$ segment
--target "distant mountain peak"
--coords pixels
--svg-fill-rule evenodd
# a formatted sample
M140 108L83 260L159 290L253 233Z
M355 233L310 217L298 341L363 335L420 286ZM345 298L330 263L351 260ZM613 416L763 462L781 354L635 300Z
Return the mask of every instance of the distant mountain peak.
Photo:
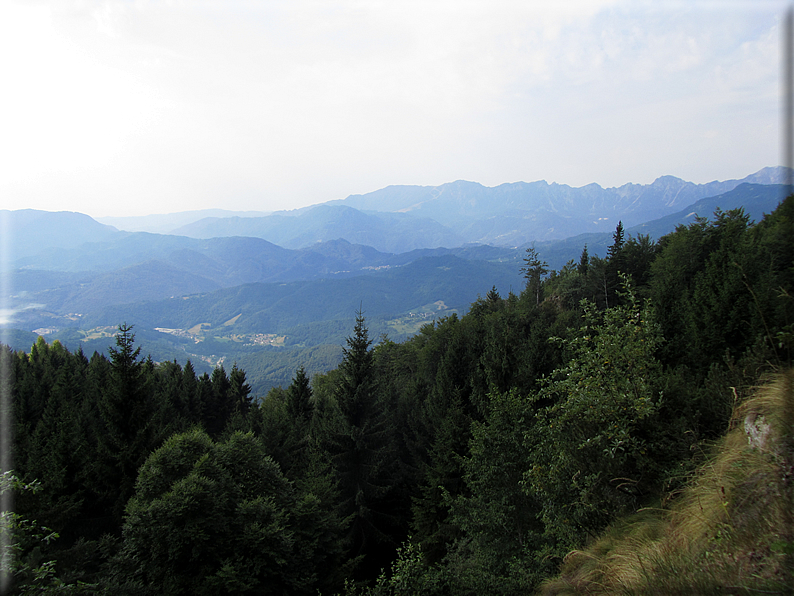
M690 182L684 181L684 180L675 176L669 175L664 175L655 179L651 186L657 185L674 184L693 184Z

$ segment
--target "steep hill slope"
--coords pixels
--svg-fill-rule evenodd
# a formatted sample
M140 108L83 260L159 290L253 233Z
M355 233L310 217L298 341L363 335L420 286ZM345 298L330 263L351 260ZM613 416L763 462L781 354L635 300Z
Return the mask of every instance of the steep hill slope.
M616 525L585 550L573 552L567 557L560 576L546 583L541 591L544 596L627 594L789 594L794 581L794 529L792 515L794 508L794 489L791 482L791 471L794 467L794 371L788 370L762 388L735 412L733 425L710 460L668 510L646 511Z

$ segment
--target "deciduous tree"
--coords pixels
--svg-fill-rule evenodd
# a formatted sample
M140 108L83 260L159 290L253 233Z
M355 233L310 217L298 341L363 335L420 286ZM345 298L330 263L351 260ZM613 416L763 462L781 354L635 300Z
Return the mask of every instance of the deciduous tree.
M631 510L656 486L658 470L653 460L653 446L647 442L646 428L657 412L661 398L661 367L654 354L663 339L649 304L640 304L631 288L626 286L625 305L610 308L600 315L592 303L585 303L585 324L577 337L564 342L571 354L568 364L554 372L548 384L538 395L539 403L549 404L539 410L535 427L526 435L532 444L532 464L526 474L527 489L542 506L542 518L548 532L564 549L577 547L587 537L598 533L617 515Z

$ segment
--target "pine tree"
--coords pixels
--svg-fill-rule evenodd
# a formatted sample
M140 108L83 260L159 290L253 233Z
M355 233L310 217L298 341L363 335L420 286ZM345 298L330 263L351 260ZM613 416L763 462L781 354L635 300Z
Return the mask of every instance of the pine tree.
M141 348L134 348L134 336L131 325L123 324L119 325L115 348L109 348L111 362L109 384L100 396L99 411L104 429L98 438L101 453L109 466L109 474L104 478L105 496L110 506L114 520L120 526L125 503L132 494L137 471L158 441L155 405L146 385L145 373L147 369L146 362L138 360Z
M440 361L432 374L434 381L422 406L422 433L426 438L426 450L421 459L421 478L412 507L413 516L412 525L413 538L422 545L422 549L429 561L438 561L446 555L448 547L460 534L449 521L449 507L443 503L445 498L458 496L463 488L461 462L468 448L471 422L477 417L479 404L473 403L471 379L481 351L475 341L483 334L479 324L472 328L466 323L471 319L463 319L451 318L444 321L435 334L434 341L441 341L441 345L435 344L433 351L437 353Z
M393 552L387 530L393 522L385 502L394 482L393 436L388 415L378 398L371 345L363 314L358 311L353 335L347 339L347 346L344 350L344 359L339 368L341 376L334 392L340 416L336 427L330 434L329 448L337 474L341 499L341 515L352 519L348 535L352 556L366 556L360 571L363 577L374 577Z
M520 269L527 281L526 289L529 294L535 297L536 304L540 304L542 292L542 279L548 272L548 265L545 261L541 261L538 252L534 247L526 248L526 255L524 258L524 266Z
M589 266L589 256L586 243L581 254L579 264L577 270L582 275L587 275Z
M312 390L310 386L310 381L302 365L297 369L291 384L286 393L287 404L287 408L290 418L297 424L308 426L311 421L313 409L312 402Z
M53 364L52 368L56 378L41 420L37 426L28 456L26 475L41 480L43 489L37 497L38 520L62 533L71 519L81 513L82 497L78 479L84 456L79 439L79 426L77 415L82 403L82 389L87 362L82 355L71 355L66 352L68 358L59 365ZM52 348L65 351L56 340Z
M287 417L287 428L283 443L283 448L285 456L285 463L283 467L287 476L292 479L305 473L304 469L308 464L308 457L310 449L313 445L310 429L313 415L312 392L304 367L302 366L297 369L291 385L282 393Z
M201 419L201 405L198 386L198 382L192 362L188 360L182 370L182 391L180 399L182 410L189 421L193 424L198 423Z
M210 390L204 403L203 413L204 417L204 426L210 436L214 438L219 438L234 410L232 405L229 400L229 396L231 384L222 364L214 369L210 378Z
M228 391L229 399L235 411L239 411L244 414L248 412L251 406L251 387L246 381L246 375L244 370L238 368L235 362L229 376L229 382L230 386Z
M625 271L625 261L623 252L624 242L624 229L620 220L613 235L613 244L607 248L606 266L603 278L603 288L605 305L608 309L610 305L615 306L618 301L617 291L619 288L619 274Z
M624 244L624 229L621 222L620 220L613 235L613 244L607 249L607 257L610 259L615 259L619 255Z

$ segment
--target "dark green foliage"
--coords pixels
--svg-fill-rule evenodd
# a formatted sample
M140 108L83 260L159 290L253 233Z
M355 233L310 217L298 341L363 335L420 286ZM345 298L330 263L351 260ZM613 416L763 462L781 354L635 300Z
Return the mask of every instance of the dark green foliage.
M637 293L640 297L645 297L650 279L650 268L658 253L659 245L655 243L646 235L639 235L635 237L629 237L621 249L621 272L629 275L635 285Z
M232 403L232 407L237 411L244 413L248 411L251 405L251 387L246 381L246 373L234 363L229 376L229 399Z
M99 480L103 497L115 522L120 524L125 504L132 494L137 472L148 454L168 433L168 429L157 423L161 413L160 404L155 403L152 387L148 382L152 368L151 363L138 360L141 348L134 348L134 335L131 331L132 326L121 324L116 339L116 348L110 348L111 362L108 384L102 391L98 406L102 429L98 437L101 458L104 465L103 473Z
M536 304L540 304L541 300L542 280L544 276L548 273L548 266L545 261L541 261L538 253L534 247L526 248L526 255L524 258L524 265L520 270L526 280L526 291L531 295L535 297Z
M444 502L448 495L458 496L464 488L462 478L461 459L465 452L469 434L468 429L471 419L464 411L460 391L454 391L443 404L438 402L427 405L436 415L432 438L422 470L418 494L414 499L412 529L423 550L431 561L437 561L445 555L448 547L459 535L457 528L450 522L448 507Z
M351 516L348 538L352 555L365 557L361 570L363 577L374 577L385 562L382 557L394 548L389 531L396 523L389 506L389 494L396 481L394 433L387 405L379 397L370 340L363 315L359 311L353 335L348 338L334 395L338 416L333 417L326 433L327 449L331 454L338 481L341 501L340 512L343 517Z
M56 341L49 347L41 338L28 355L19 353L13 358L15 407L15 465L26 479L41 479L41 490L34 494L24 493L16 505L21 514L33 516L58 532L62 539L48 548L65 565L81 565L69 568L69 577L95 582L99 577L101 560L112 552L96 541L106 532L120 536L124 506L131 495L138 470L150 451L172 432L202 424L202 404L214 397L212 383L208 375L198 379L189 363L184 370L174 361L156 365L149 360L141 360L129 326L122 325L111 360L95 353L89 361L81 351L70 353ZM237 397L240 410L248 410L244 373L235 367L233 371L236 387L229 382L229 398ZM242 425L252 426L253 420Z
M284 462L282 466L289 478L301 477L309 464L309 460L316 447L316 438L312 432L312 423L314 415L313 395L309 379L306 375L304 367L300 367L296 372L291 385L278 398L274 396L270 399L281 399L284 403L284 412L287 417L285 421L287 430L286 435L283 440Z
M463 460L463 478L469 490L467 494L458 496L452 504L454 522L482 548L492 551L495 563L516 555L543 532L537 517L539 506L522 488L524 468L530 454L525 435L531 428L533 404L513 390L506 393L492 393L489 416L483 421L472 423L468 454Z
M663 362L670 364L687 364L702 380L712 365L721 363L727 351L730 358L737 359L754 346L769 354L778 365L790 359L789 353L779 353L777 335L787 324L791 324L794 305L791 298L792 279L791 268L792 197L788 197L776 211L756 226L750 226L747 216L740 210L725 212L717 211L713 222L701 219L661 240L659 254L651 266L650 295L659 312L663 333L668 341L661 354Z
M491 291L490 289L486 296L486 301L492 304L497 304L500 300L500 296L495 286L492 286Z
M133 561L142 585L152 587L154 594L289 594L309 593L318 576L317 562L328 558L328 552L317 552L320 547L329 547L320 540L329 527L318 510L319 499L314 495L298 493L252 435L234 434L224 443L215 443L202 431L194 431L173 437L149 457L138 478L135 496L128 504L121 558Z
M586 243L581 254L578 266L577 271L580 275L587 275L589 263L589 257Z
M441 321L426 348L425 358L430 357L432 379L427 396L421 405L421 426L417 429L424 442L417 458L421 474L417 493L414 498L412 532L432 561L445 555L447 547L457 536L457 530L449 523L447 507L443 503L444 494L458 495L463 488L461 460L466 451L469 435L469 425L478 412L472 401L472 377L477 369L477 336L456 316ZM480 326L480 318L475 313L468 321L475 329Z
M620 220L613 235L613 244L607 249L607 258L610 260L614 260L618 258L624 245L624 229L621 221Z
M625 273L624 236L624 228L620 220L613 235L613 243L608 247L607 251L605 267L603 272L604 278L604 292L605 308L618 303L618 293L620 283L619 276L621 272Z
M707 359L709 354L719 353L724 346L732 346L733 356L741 346L746 346L754 340L754 330L746 323L752 307L752 297L745 284L747 273L755 277L756 268L762 263L746 257L758 257L747 232L748 217L742 212L718 213L713 224L706 231L705 242L709 251L704 267L694 281L689 316L689 356L699 365L706 366L710 363Z
M658 423L658 410L662 400L661 385L662 368L654 356L662 338L651 307L640 304L631 289L627 287L624 306L615 307L598 316L592 304L585 304L585 323L578 336L565 342L572 357L566 366L556 371L537 397L551 404L538 411L536 424L527 434L532 444L530 460L531 466L526 472L527 489L542 505L541 517L549 534L568 548L573 548L588 536L593 536L604 528L616 514L630 512L659 487L654 482L658 473L652 455L656 445L648 441L645 428Z
M291 418L296 424L308 426L311 420L313 411L312 400L312 392L309 379L303 366L297 369L291 385L287 390L287 410Z
M571 260L558 272L553 272L545 291L561 300L567 309L577 309L580 301L586 299L594 303L600 308L607 308L619 304L620 274L627 274L631 277L639 295L644 297L647 292L650 265L656 257L659 247L649 236L640 234L626 238L621 221L612 235L612 244L606 249L606 257L590 256L586 244L582 251L578 264Z
M450 507L452 521L463 537L453 546L444 563L462 585L479 586L488 593L509 594L523 594L552 569L549 562L542 562L551 541L544 534L544 526L540 519L541 504L524 489L524 477L531 459L531 442L525 438L533 426L534 404L514 390L504 393L493 392L490 396L489 414L483 422L473 422L467 457L463 459L463 479L468 491L447 502Z
M43 593L72 594L93 593L96 586L80 583L68 583L56 574L56 560L42 555L42 547L46 547L59 538L58 534L35 520L29 519L13 511L3 508L0 528L0 590L4 594L16 594L24 596ZM11 493L22 495L38 492L41 488L38 482L25 483L8 471L0 475L0 495L5 506Z
M29 383L38 385L39 394L44 406L36 422L36 411L27 411L27 423L16 426L19 439L29 439L24 456L17 460L17 466L31 478L46 478L46 491L40 493L37 504L38 516L44 523L61 531L81 508L82 498L76 482L84 461L78 455L82 442L78 425L87 362L82 354L70 355L57 341L50 347L41 340L35 347L35 355L26 364L24 360L17 361L17 373ZM26 419L26 414L18 410L16 420L21 423ZM47 373L41 369L42 364L47 367ZM16 405L21 406L24 401L18 400Z

